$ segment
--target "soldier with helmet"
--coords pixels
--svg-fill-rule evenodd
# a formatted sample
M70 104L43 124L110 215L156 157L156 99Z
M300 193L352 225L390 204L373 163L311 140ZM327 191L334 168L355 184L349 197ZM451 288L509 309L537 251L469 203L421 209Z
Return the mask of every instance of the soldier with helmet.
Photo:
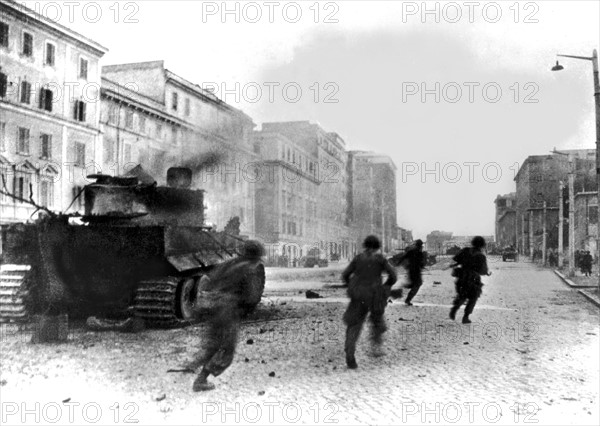
M191 362L187 364L185 370L193 373L202 366L201 370L193 384L193 391L202 391L214 389L215 385L207 381L208 375L218 376L231 365L237 345L239 325L243 311L242 301L247 300L247 292L252 291L248 274L261 259L265 252L263 245L259 241L249 240L244 243L242 256L221 264L210 274L210 278L205 276L201 282L201 287L209 287L211 295L207 318L207 328L202 348Z
M455 263L453 273L456 278L456 290L457 294L454 300L450 313L450 318L454 320L457 312L462 305L467 302L464 312L462 323L467 324L471 323L469 317L473 311L477 301L482 293L482 288L481 275L492 275L488 270L486 257L483 252L486 245L484 238L480 236L477 236L472 239L471 246L463 249L453 257Z
M354 258L342 274L342 279L348 287L347 293L350 298L350 303L344 315L343 319L347 326L345 346L347 368L353 369L358 368L355 357L356 345L365 320L369 312L372 325L371 342L378 347L382 342L382 335L387 329L384 318L384 314L391 288L398 278L394 269L380 252L380 241L376 236L370 235L364 241L363 246L365 250ZM382 286L382 276L383 272L387 273L387 281Z

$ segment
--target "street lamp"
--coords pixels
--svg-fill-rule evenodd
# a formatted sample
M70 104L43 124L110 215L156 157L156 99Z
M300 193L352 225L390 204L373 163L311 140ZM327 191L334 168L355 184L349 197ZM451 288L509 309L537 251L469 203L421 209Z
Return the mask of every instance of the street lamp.
M592 62L593 70L594 89L595 107L596 129L596 169L598 198L597 201L599 212L600 210L600 88L597 50L594 49L591 57L558 54L557 56L576 59L588 60ZM600 224L597 223L597 246L599 274L598 275L599 278L598 285L600 292ZM552 67L551 71L559 71L565 68L556 60L556 65Z

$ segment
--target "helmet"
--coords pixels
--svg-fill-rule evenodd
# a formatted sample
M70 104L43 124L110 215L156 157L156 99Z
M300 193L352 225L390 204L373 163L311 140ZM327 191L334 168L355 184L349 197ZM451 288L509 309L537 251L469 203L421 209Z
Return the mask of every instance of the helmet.
M255 240L248 240L244 242L243 251L242 255L247 258L259 258L265 255L265 251L264 246L259 241Z
M482 248L486 246L486 243L484 238L480 236L477 236L472 239L471 243L473 247L481 249Z
M374 235L370 235L365 238L365 239L363 243L363 247L367 249L369 249L378 250L381 246L379 239L375 236Z

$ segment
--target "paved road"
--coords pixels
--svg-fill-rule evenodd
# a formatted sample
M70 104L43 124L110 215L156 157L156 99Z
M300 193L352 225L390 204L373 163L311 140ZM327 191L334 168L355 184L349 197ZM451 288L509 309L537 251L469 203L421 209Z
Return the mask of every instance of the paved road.
M7 419L9 424L20 422L21 402L41 402L41 408L68 398L81 404L73 412L81 424L82 406L93 401L103 410L99 424L115 424L113 416L119 414L119 424L123 424L127 414L143 423L184 424L210 423L245 424L493 424L599 424L599 310L575 291L568 288L551 272L527 263L491 263L493 275L488 278L470 326L449 320L448 313L454 290L449 271L429 271L413 308L399 303L389 304L385 355L377 357L369 348L366 329L357 353L358 370L345 369L343 349L344 330L341 319L346 303L343 289L320 288L325 298L306 302L302 294L307 285L269 288L265 304L253 320L244 324L236 357L232 367L214 381L218 389L198 395L191 392L192 375L168 375L163 372L190 357L193 347L201 344L196 327L168 332L150 331L135 335L76 333L70 344L51 349L3 339L1 378L8 382L0 388L4 411L19 411ZM88 406L88 418L95 414ZM36 423L32 414L26 420Z

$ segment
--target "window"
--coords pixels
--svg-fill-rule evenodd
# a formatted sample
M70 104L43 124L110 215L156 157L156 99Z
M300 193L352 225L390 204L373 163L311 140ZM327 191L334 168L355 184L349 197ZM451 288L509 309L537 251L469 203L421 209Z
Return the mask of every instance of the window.
M156 171L161 170L164 168L164 163L166 155L166 152L159 150L152 150L153 152L151 160L151 168Z
M54 182L46 180L42 180L40 183L40 191L41 205L47 207L52 207L54 198Z
M134 115L133 111L128 110L128 111L125 112L125 127L128 129L132 129L133 127Z
M43 134L40 136L41 142L40 157L43 159L48 159L52 158L52 136L48 134Z
M54 44L49 42L46 42L45 59L45 65L52 66L56 65L55 64L55 49L56 49Z
M21 84L20 102L23 103L29 104L30 103L31 91L31 85L30 83L26 81L22 81Z
M33 52L33 35L27 32L23 32L22 44L22 48L21 52L23 56L30 57L32 56Z
M187 98L185 100L185 114L186 116L190 116L191 111L190 100L191 99Z
M40 91L39 104L39 108L50 112L52 111L53 99L53 93L52 91L48 89L42 88Z
M79 65L79 78L87 80L88 76L88 60L84 58L80 58Z
M4 122L0 122L0 151L2 151L6 150L6 123Z
M29 199L30 192L30 176L27 174L23 174L17 178L16 183L15 194L18 198L23 199ZM20 200L21 204L24 202Z
M0 72L0 97L2 97L2 98L6 96L8 82L6 74Z
M113 141L109 139L105 139L104 142L104 161L107 163L113 162L115 160L115 156L114 141Z
M75 165L80 167L84 167L85 163L85 144L80 142L75 142L74 145L74 159Z
M285 148L286 147L282 146L282 152L281 150L282 154L282 160L285 160Z
M112 105L109 107L108 118L108 122L111 124L117 124L118 118L119 109L116 105Z
M157 124L156 129L156 138L158 139L162 139L162 126L161 124Z
M29 154L29 146L30 130L27 128L18 127L18 139L17 152L23 154Z
M129 144L125 144L124 147L124 162L127 163L131 162L131 145Z
M74 108L74 117L73 117L76 121L85 122L86 120L86 106L85 102L81 101L75 101Z
M173 144L177 144L178 138L178 129L175 127L173 127L172 130L172 142Z
M8 47L9 35L9 25L3 22L0 22L0 46L4 47Z
M178 105L178 94L175 92L173 92L172 95L172 109L175 111L177 111Z
M598 207L596 206L588 206L588 223L591 224L596 224L598 220Z
M145 133L146 131L146 121L145 117L141 116L139 116L139 132L141 133Z

